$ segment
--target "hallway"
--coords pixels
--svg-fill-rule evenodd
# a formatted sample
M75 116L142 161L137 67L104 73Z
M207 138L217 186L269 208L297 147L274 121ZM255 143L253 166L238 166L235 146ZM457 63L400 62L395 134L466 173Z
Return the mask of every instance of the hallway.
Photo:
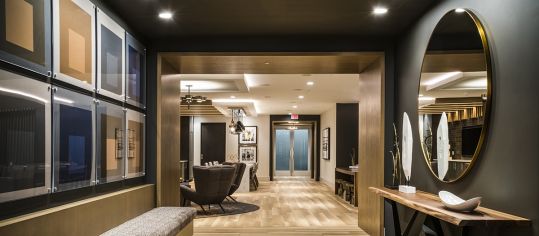
M204 218L194 220L195 235L200 236L229 235L243 236L250 235L313 235L318 236L341 235L368 235L357 226L357 209L350 206L336 197L328 186L309 179L298 177L280 177L273 181L261 181L258 191L249 193L234 194L238 201L255 204L261 208L257 211L238 215Z

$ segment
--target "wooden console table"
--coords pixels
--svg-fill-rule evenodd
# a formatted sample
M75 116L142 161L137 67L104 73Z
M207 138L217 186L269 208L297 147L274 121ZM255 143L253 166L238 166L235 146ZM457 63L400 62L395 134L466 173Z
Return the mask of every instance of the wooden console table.
M419 191L414 194L406 194L399 191L381 187L369 187L370 190L382 197L391 204L393 215L393 221L396 235L418 235L426 219L438 219L430 221L435 225L433 230L439 235L444 235L440 222L441 220L457 226L461 228L462 235L467 235L471 227L484 227L493 233L488 235L495 234L498 226L529 226L532 222L527 219L497 211L482 207L480 207L472 213L460 213L446 209L437 195ZM402 234L397 210L396 202L414 210L412 217Z
M357 187L356 182L356 177L358 170L347 167L336 167L335 170L336 174L335 175L335 181L340 174L344 176L350 176L348 177L352 180L351 182L353 185ZM357 201L358 203L358 192L356 188L354 192L355 200L354 206L358 206ZM335 183L335 194L338 194L338 186L336 180Z

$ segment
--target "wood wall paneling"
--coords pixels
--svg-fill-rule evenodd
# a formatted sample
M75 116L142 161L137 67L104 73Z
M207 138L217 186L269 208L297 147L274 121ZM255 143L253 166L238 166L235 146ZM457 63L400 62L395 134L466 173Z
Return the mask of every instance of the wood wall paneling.
M179 188L180 168L179 164L180 158L180 122L179 97L181 90L179 85L180 81L178 77L172 75L178 73L173 67L164 61L158 55L157 92L157 172L157 206L179 206L180 196Z
M0 235L64 235L77 235L81 236L90 235L98 235L155 207L155 185L148 184L91 198L76 202L63 205L5 220L0 222Z
M358 195L358 221L361 228L371 235L383 235L383 204L382 199L373 192L369 191L368 187L383 187L384 179L384 88L385 74L384 57L382 57L367 68L360 75L360 105L359 124L360 128L359 145L359 170L356 179Z

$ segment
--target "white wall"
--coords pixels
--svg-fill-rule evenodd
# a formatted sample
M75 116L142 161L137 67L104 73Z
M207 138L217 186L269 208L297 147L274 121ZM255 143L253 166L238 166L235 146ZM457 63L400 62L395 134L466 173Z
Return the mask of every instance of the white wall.
M331 109L321 114L321 133L326 128L330 127L330 160L321 159L320 164L320 177L322 182L334 189L335 178L336 156L336 105L335 103ZM320 153L322 153L322 147L320 147Z
M258 126L258 160L259 166L257 176L264 179L269 178L269 159L270 145L269 141L270 133L270 118L266 115L260 115L257 117L247 117L243 119L244 126ZM213 116L194 117L194 133L193 137L194 141L194 165L200 165L201 128L201 123L206 123L219 122L226 123L227 127L230 122L231 118L222 116L215 117ZM226 150L225 157L227 158L232 154L238 155L238 136L227 133L226 142Z

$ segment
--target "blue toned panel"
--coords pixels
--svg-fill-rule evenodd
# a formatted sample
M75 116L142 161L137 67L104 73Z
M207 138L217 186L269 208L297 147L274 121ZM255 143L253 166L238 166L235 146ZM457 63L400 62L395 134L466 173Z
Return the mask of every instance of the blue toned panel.
M276 130L276 170L279 171L286 171L290 170L290 147L291 149L290 142L290 131L288 130Z
M60 154L59 163L60 161L59 180L59 184L82 181L88 181L91 179L92 163L92 111L64 105L60 105L60 150Z
M308 149L309 135L308 130L305 130L299 129L294 131L294 170L299 171L307 171L308 169L308 155L309 151Z

